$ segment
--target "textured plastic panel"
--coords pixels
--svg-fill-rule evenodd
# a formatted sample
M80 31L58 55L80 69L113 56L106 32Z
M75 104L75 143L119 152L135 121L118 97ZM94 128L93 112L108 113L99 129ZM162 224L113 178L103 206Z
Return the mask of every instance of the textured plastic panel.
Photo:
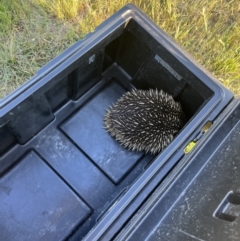
M240 144L239 140L240 136L240 102L231 105L220 119L216 123L216 125L206 138L200 144L194 155L179 164L172 176L164 186L163 184L145 204L117 238L115 240L166 240L173 241L177 240L181 241L190 240L215 241L240 240L240 188L239 184L240 174L240 167L239 154Z
M1 239L7 241L30 240L63 240L75 229L77 225L84 221L90 213L91 209L69 189L67 185L52 171L34 151L30 151L20 159L18 164L0 180L0 198L1 202L0 217L0 221Z

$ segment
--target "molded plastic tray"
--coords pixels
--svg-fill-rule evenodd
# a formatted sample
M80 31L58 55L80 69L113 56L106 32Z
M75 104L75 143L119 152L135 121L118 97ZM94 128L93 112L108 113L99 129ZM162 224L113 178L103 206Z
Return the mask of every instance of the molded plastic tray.
M28 82L0 102L0 218L1 236L3 240L34 240L61 240L69 238L73 240L109 240L116 235L124 224L184 155L183 149L189 141L195 138L207 121L213 121L228 104L234 95L220 84L138 9L130 4L113 15L83 40L78 42L44 67ZM103 128L103 117L105 110L125 92L133 87L142 89L155 88L162 89L172 95L176 100L181 102L188 121L182 130L168 147L157 156L147 155L141 152L131 152L125 149L106 133Z

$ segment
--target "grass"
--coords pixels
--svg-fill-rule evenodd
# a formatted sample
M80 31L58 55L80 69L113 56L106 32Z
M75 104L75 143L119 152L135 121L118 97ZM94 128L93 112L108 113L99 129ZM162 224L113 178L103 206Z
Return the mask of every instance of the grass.
M6 18L3 23L0 19L1 26L0 43L0 81L1 85L0 94L0 98L2 98L14 90L34 75L42 66L55 57L77 40L83 36L74 31L73 25L67 22L63 22L46 13L43 9L29 1L21 0L27 5L26 9L21 9L17 12L16 8L9 8L5 4L5 10L8 9ZM9 2L15 3L17 6L20 0L10 0Z
M124 0L89 0L85 1L81 0L1 0L0 5L0 78L1 84L0 97L1 99L35 74L37 70L56 56L69 46L82 37L119 9L130 1ZM211 72L227 87L237 95L240 94L240 6L239 0L197 0L193 1L173 0L133 0L132 2L143 10L147 15L191 54L207 69Z

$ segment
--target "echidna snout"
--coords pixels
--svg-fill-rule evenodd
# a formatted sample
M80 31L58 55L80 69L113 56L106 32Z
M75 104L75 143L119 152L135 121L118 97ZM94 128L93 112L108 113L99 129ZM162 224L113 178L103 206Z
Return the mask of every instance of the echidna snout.
M133 90L124 94L116 103L111 106L104 117L104 122L106 130L122 144L127 148L134 151L143 151L155 154L159 152L170 144L174 137L183 126L185 119L180 103L174 101L173 97L161 90L160 91L151 89L149 90Z

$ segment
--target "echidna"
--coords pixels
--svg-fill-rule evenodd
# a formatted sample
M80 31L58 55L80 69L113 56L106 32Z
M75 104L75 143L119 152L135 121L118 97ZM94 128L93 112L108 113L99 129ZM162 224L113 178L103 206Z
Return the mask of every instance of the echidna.
M172 141L174 137L183 126L185 121L185 117L181 107L180 103L174 101L173 97L165 92L151 89L147 90L133 90L124 94L116 103L111 106L104 117L104 122L106 130L122 144L127 148L134 151L143 151L155 154L163 150Z

